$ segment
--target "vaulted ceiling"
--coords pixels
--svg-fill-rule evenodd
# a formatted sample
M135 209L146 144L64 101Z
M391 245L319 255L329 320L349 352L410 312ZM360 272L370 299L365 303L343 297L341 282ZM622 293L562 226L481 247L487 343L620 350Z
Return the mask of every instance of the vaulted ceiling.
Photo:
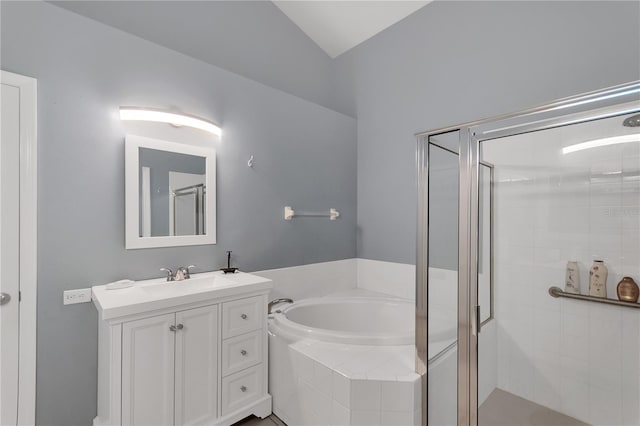
M274 0L273 3L313 40L332 58L336 57L345 52L406 17L424 6L431 1L286 1Z

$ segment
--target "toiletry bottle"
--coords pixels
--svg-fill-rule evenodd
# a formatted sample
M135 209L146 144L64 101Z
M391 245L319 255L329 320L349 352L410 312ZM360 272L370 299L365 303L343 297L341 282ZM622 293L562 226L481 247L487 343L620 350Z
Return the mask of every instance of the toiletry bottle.
M636 303L640 295L640 289L636 283L631 277L626 276L617 284L617 295L619 300L622 301Z
M603 261L599 260L595 260L592 267L590 271L589 294L590 296L606 298L606 284L607 280L608 270Z
M578 265L578 261L569 261L567 264L565 278L565 292L575 294L580 294L580 281Z

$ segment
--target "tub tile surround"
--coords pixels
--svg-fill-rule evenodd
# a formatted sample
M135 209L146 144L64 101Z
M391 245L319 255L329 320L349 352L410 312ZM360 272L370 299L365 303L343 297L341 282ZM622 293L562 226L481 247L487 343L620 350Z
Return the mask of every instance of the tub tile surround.
M286 344L270 337L270 382L275 414L289 424L376 425L411 425L421 423L421 414L419 376L414 372L415 352L413 345L393 346L375 346L338 344L305 339ZM350 259L342 261L324 263L256 273L274 281L274 289L270 298L295 296L294 300L328 295L335 296L397 297L414 300L415 295L415 265L410 265L364 259ZM456 423L456 353L455 348L429 365L429 404L442 409L429 411L430 421L440 424ZM480 351L481 375L480 400L483 401L497 386L497 327L493 321L483 327ZM457 271L430 268L430 304L443 312L456 312L456 292L451 290L457 283ZM430 342L430 349L436 354L452 342ZM328 288L316 288L326 284ZM455 322L455 316L448 319Z
M415 265L365 259L358 258L356 263L357 273L357 287L372 291L383 293L406 299L415 300Z
M270 368L272 392L286 397L274 399L274 413L289 424L316 425L320 424L341 425L409 425L420 424L420 400L419 377L414 371L414 349L412 345L383 346L337 344L304 339L288 344L270 339ZM414 298L415 266L360 259L348 259L340 261L258 272L275 282L270 298L290 297L295 300L323 296L350 296ZM293 373L283 373L293 368Z
M342 260L309 264L300 266L258 271L254 273L274 281L274 287L270 294L271 299L282 298L289 298L296 300L312 297L320 297L356 288L357 278L357 263L359 259L352 258Z
M344 345L321 342L300 341L289 345L282 345L278 348L270 347L273 352L287 353L285 357L274 358L272 353L273 372L293 367L293 377L286 383L282 379L271 383L285 388L283 392L290 397L274 400L274 412L288 424L315 425L322 424L337 425L414 425L420 422L419 400L420 396L419 377L413 370L413 348L409 345L383 348L382 355L378 354L380 347L357 345ZM368 366L355 373L351 371L354 360ZM331 355L334 351L342 354L337 358Z
M579 261L581 294L588 294L588 271L594 259L603 259L608 267L607 296L616 299L616 285L622 277L628 275L640 280L640 159L637 145L603 150L587 150L557 159L549 158L559 139L549 132L545 141L526 140L485 147L483 158L495 164L495 291L498 332L498 387L519 396L590 424L603 425L640 425L640 314L637 310L566 299L554 299L546 292L551 285L564 288L564 272L567 260ZM614 127L621 127L617 118Z
M274 280L274 288L271 293L272 299L286 297L296 300L312 297L320 297L330 295L337 295L356 288L405 299L415 300L415 265L356 258L275 269L258 271L253 273ZM441 277L443 274L435 274Z
M252 273L271 279L274 283L274 287L271 293L271 299L286 297L296 300L312 297L319 297L331 295L340 295L355 289L360 289L375 293L404 299L415 300L415 265L358 258L347 259L276 269L256 271ZM451 291L451 287L457 284L457 271L435 268L429 268L430 290L430 304L448 311L457 309L457 291Z

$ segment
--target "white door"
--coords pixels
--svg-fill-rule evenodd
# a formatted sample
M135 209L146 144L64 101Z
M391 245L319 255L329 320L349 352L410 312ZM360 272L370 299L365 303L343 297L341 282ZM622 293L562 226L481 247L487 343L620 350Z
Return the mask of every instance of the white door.
M175 398L175 426L213 424L216 417L217 401L217 355L218 329L217 324L218 312L217 305L183 311L176 314L176 324L178 328L176 333Z
M137 425L161 426L174 424L174 360L175 338L175 314L167 314L154 317L123 323L122 364L122 426Z
M0 288L1 295L0 306L0 401L0 425L16 425L18 420L19 327L20 307L19 302L20 278L19 247L20 201L19 196L20 166L20 91L18 87L1 84L1 109L0 186Z

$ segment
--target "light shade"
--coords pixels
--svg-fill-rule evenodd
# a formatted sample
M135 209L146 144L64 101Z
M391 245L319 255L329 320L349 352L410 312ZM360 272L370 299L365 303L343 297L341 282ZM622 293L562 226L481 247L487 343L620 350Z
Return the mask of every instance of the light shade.
M631 134L629 135L617 136L589 141L569 146L562 149L563 154L567 154L583 150L600 147L612 145L636 142L640 142L640 134Z
M220 137L222 132L221 128L212 122L192 115L182 114L149 108L133 107L120 107L120 119L130 121L145 121L166 123L178 126L185 126L199 129L211 133Z

